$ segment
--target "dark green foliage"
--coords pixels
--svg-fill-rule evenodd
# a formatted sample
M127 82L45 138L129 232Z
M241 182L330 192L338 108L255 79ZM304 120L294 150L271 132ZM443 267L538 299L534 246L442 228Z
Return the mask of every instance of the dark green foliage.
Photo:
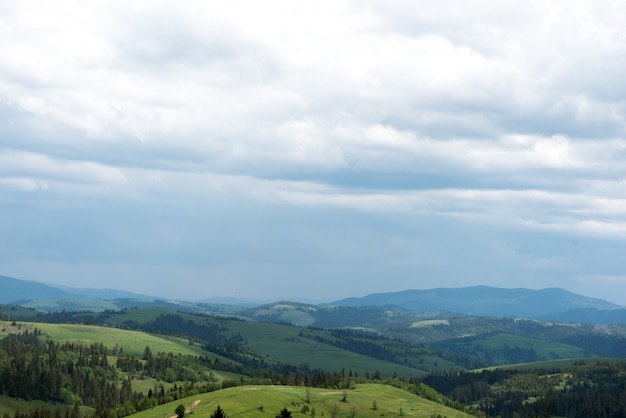
M0 341L0 353L5 352L13 361L0 364L0 393L29 400L33 399L68 402L72 400L71 393L82 398L84 403L94 406L99 404L112 406L113 401L120 398L120 390L108 381L116 378L115 368L107 362L107 349L101 344L84 345L67 343L61 345L50 341L47 345L39 341L40 334L36 329L33 333L26 330L21 334L8 336Z
M226 414L224 412L218 404L216 411L211 415L211 418L227 418Z
M578 346L601 356L612 357L626 358L626 338L618 336L610 335L576 334L561 339L561 342Z
M118 357L117 366L108 361L111 352L101 343L86 345L75 343L66 343L60 344L53 341L42 342L40 338L41 334L38 330L32 331L25 330L20 334L10 334L0 341L0 394L27 400L38 400L74 404L75 408L69 418L79 418L81 404L95 408L94 418L114 416L118 418L196 393L219 389L207 381L201 386L196 386L194 377L198 373L191 368L200 369L204 359L186 356L158 353L153 356L148 347L144 352L145 364L152 363L148 372L140 361L134 357L117 351ZM120 372L153 373L158 376L166 370L170 370L187 383L180 385L175 385L168 391L152 389L147 396L132 390L129 376L125 379Z
M489 416L511 416L515 415L536 417L563 416L578 418L602 416L611 417L626 417L626 363L600 363L588 365L582 362L565 370L538 370L531 372L503 370L484 371L480 373L463 372L443 373L426 377L424 381L446 396L461 403L478 405L478 409ZM539 399L535 403L532 399Z
M176 407L175 412L178 418L183 418L185 414L186 409L184 405L180 404Z
M206 323L200 324L191 320L184 320L180 315L172 314L165 314L159 316L155 319L139 326L141 330L157 334L176 335L181 336L194 337L204 341L217 341L224 342L228 341L223 332L228 330L214 323Z
M81 416L80 405L78 401L76 401L75 400L73 410L72 408L71 418L81 418Z
M285 407L284 407L276 417L277 418L291 418L292 416L290 411Z

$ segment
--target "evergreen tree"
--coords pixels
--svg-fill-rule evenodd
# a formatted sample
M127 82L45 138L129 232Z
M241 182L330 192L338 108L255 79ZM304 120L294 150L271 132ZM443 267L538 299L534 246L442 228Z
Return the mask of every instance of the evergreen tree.
M292 416L290 411L285 407L280 411L279 415L276 416L276 418L291 418Z
M185 405L179 404L175 410L175 412L178 418L183 418L185 414L185 409L187 409L183 406Z
M216 411L211 415L211 418L227 418L227 417L224 412L218 404Z
M71 418L81 418L80 405L78 401L75 401L73 406Z

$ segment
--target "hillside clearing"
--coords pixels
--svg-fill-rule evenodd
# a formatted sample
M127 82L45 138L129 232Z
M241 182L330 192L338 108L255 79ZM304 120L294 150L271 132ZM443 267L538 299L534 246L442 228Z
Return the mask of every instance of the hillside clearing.
M219 405L229 417L274 417L285 407L292 412L293 416L309 416L314 408L316 416L350 416L369 417L392 416L430 417L438 414L448 417L470 417L470 415L427 400L400 389L389 386L376 384L358 384L354 390L340 391L331 391L324 389L284 386L247 386L230 388L183 399L132 415L130 418L162 418L164 414L169 417L180 403L188 408L193 402L199 402L194 411L194 415L209 417ZM341 401L345 394L346 402ZM306 402L308 396L311 402Z

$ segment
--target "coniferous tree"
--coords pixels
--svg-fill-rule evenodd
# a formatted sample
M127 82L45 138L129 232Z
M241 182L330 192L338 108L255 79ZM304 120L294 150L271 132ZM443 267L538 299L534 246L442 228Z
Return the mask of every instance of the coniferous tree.
M180 404L179 404L175 410L175 412L178 418L183 418L185 414L185 409L184 405Z
M224 412L218 404L216 411L211 415L211 418L227 418L226 414Z
M284 407L276 417L277 418L291 418L292 416L290 411L285 407Z
M71 418L81 418L80 405L78 401L75 401L74 404L72 411Z

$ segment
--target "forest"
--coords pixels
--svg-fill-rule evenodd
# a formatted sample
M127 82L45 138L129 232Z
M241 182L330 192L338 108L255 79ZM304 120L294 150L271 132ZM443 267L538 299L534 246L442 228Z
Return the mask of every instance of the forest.
M453 372L432 374L424 378L423 382L455 401L467 405L490 416L515 417L540 416L558 416L574 418L603 417L623 417L626 413L626 362L598 362L590 363L581 361L565 370L548 370L542 369L526 371L499 369L476 372Z

